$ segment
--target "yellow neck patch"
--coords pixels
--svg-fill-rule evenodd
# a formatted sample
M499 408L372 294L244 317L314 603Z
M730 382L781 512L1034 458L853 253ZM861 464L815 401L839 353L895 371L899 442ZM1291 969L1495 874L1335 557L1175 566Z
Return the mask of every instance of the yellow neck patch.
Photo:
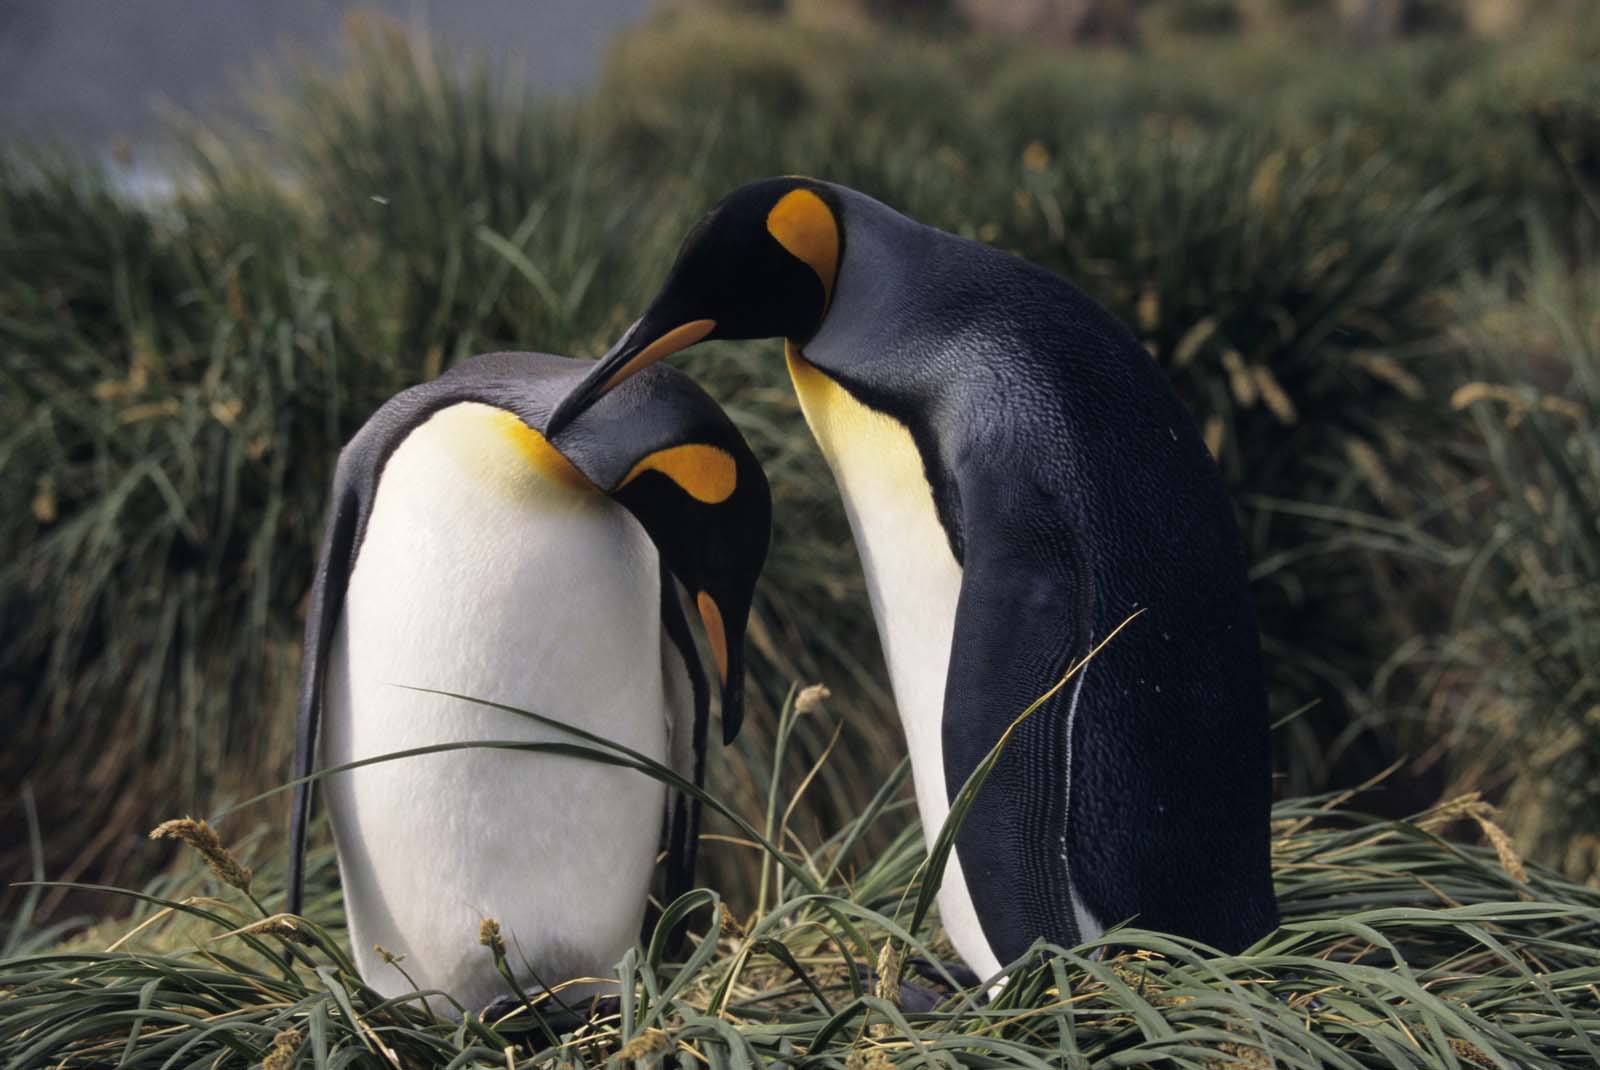
M732 496L737 484L737 467L734 458L722 448L701 444L685 444L657 451L646 456L636 463L615 489L620 490L646 471L656 471L665 475L696 500L706 504L719 504Z
M518 416L508 411L496 409L494 418L498 423L500 433L522 453L531 466L552 480L579 489L597 489L572 463L539 432L531 428Z
M804 416L813 435L831 465L836 463L835 452L844 445L851 429L873 425L878 416L850 395L845 389L808 361L798 346L787 340L784 346L788 369Z
M867 406L824 371L808 361L799 346L786 342L787 366L806 422L843 491L846 475L852 472L870 471L878 482L859 500L864 504L877 495L899 494L902 490L920 500L924 494L931 503L932 490L921 455L906 425L886 413ZM885 502L874 502L874 508L882 512Z
M527 426L519 416L496 406L479 402L461 402L437 411L425 425L430 434L474 469L497 478L516 479L517 461L525 462L526 466L550 481L574 489L593 491L598 489L574 465L539 432Z
M781 198L769 213L766 223L769 233L790 253L813 269L822 283L825 293L824 309L830 301L838 269L840 241L838 224L831 209L816 193L808 189L795 189Z

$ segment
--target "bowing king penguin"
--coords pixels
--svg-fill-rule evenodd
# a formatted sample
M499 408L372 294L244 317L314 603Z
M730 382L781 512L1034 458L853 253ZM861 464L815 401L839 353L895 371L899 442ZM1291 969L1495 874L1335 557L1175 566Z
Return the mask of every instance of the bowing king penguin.
M764 474L728 416L686 376L665 366L635 377L554 436L543 433L551 410L593 364L543 354L499 353L475 358L388 401L356 434L340 456L307 618L295 775L311 774L321 721L321 765L328 769L413 748L474 741L579 743L561 730L456 695L529 711L597 735L702 781L709 690L677 590L681 584L697 608L720 683L725 740L737 733L742 707L744 629L770 531L770 497ZM699 805L638 771L564 755L475 747L423 754L328 774L325 782L355 960L366 983L385 996L438 988L472 1011L512 994L477 938L482 918L499 920L513 971L527 993L579 977L606 977L638 937L664 826L668 843L667 901L690 887ZM297 786L291 835L291 911L298 913L309 790L304 780ZM404 957L396 969L373 945Z
M704 339L782 337L803 413L837 480L855 538L908 747L923 830L930 845L960 788L1014 720L1134 613L1140 614L1017 730L961 826L939 895L942 920L958 952L977 973L993 975L1040 938L1069 947L1124 921L1236 952L1277 924L1269 867L1270 750L1258 638L1236 523L1217 468L1161 369L1119 321L1064 279L1001 251L916 223L861 192L791 176L752 183L733 191L688 233L661 293L551 417L558 428L654 361Z

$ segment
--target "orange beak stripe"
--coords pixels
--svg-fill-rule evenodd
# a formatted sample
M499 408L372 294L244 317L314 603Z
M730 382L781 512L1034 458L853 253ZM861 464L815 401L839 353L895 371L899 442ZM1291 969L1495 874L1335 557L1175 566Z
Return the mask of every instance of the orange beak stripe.
M601 394L609 391L628 378L651 364L698 342L708 335L716 327L716 321L711 319L700 319L687 322L667 332L648 345L614 373L600 389Z

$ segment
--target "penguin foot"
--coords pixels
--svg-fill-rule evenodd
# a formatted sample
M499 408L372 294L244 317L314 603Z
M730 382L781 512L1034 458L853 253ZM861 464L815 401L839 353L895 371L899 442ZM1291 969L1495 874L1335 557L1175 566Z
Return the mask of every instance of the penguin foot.
M905 965L923 977L940 986L947 987L946 975L951 978L963 989L976 988L983 980L964 963L957 961L936 962L921 956L914 956L905 960Z
M950 987L946 975L963 988L975 988L982 980L963 963L953 961L937 963L919 955L904 960L904 967L930 983L926 986L901 978L899 985L899 1006L906 1011L916 1013L929 1012L955 992ZM856 964L856 971L864 988L872 992L879 978L875 970L863 964ZM987 995L982 995L979 1002L986 1001Z
M616 996L596 996L572 1005L564 1005L552 999L539 1000L536 1004L508 995L497 999L482 1009L478 1017L503 1033L527 1034L547 1030L558 1036L573 1032L589 1022L620 1013L620 998Z

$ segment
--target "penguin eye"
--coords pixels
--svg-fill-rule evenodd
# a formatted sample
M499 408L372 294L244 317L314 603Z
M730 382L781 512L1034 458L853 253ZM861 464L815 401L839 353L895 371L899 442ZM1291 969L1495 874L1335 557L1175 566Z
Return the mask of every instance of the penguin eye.
M671 447L650 453L637 462L615 488L618 492L646 471L655 471L664 475L691 497L704 504L717 505L731 497L737 487L737 464L732 455L722 448L706 444L690 443Z

